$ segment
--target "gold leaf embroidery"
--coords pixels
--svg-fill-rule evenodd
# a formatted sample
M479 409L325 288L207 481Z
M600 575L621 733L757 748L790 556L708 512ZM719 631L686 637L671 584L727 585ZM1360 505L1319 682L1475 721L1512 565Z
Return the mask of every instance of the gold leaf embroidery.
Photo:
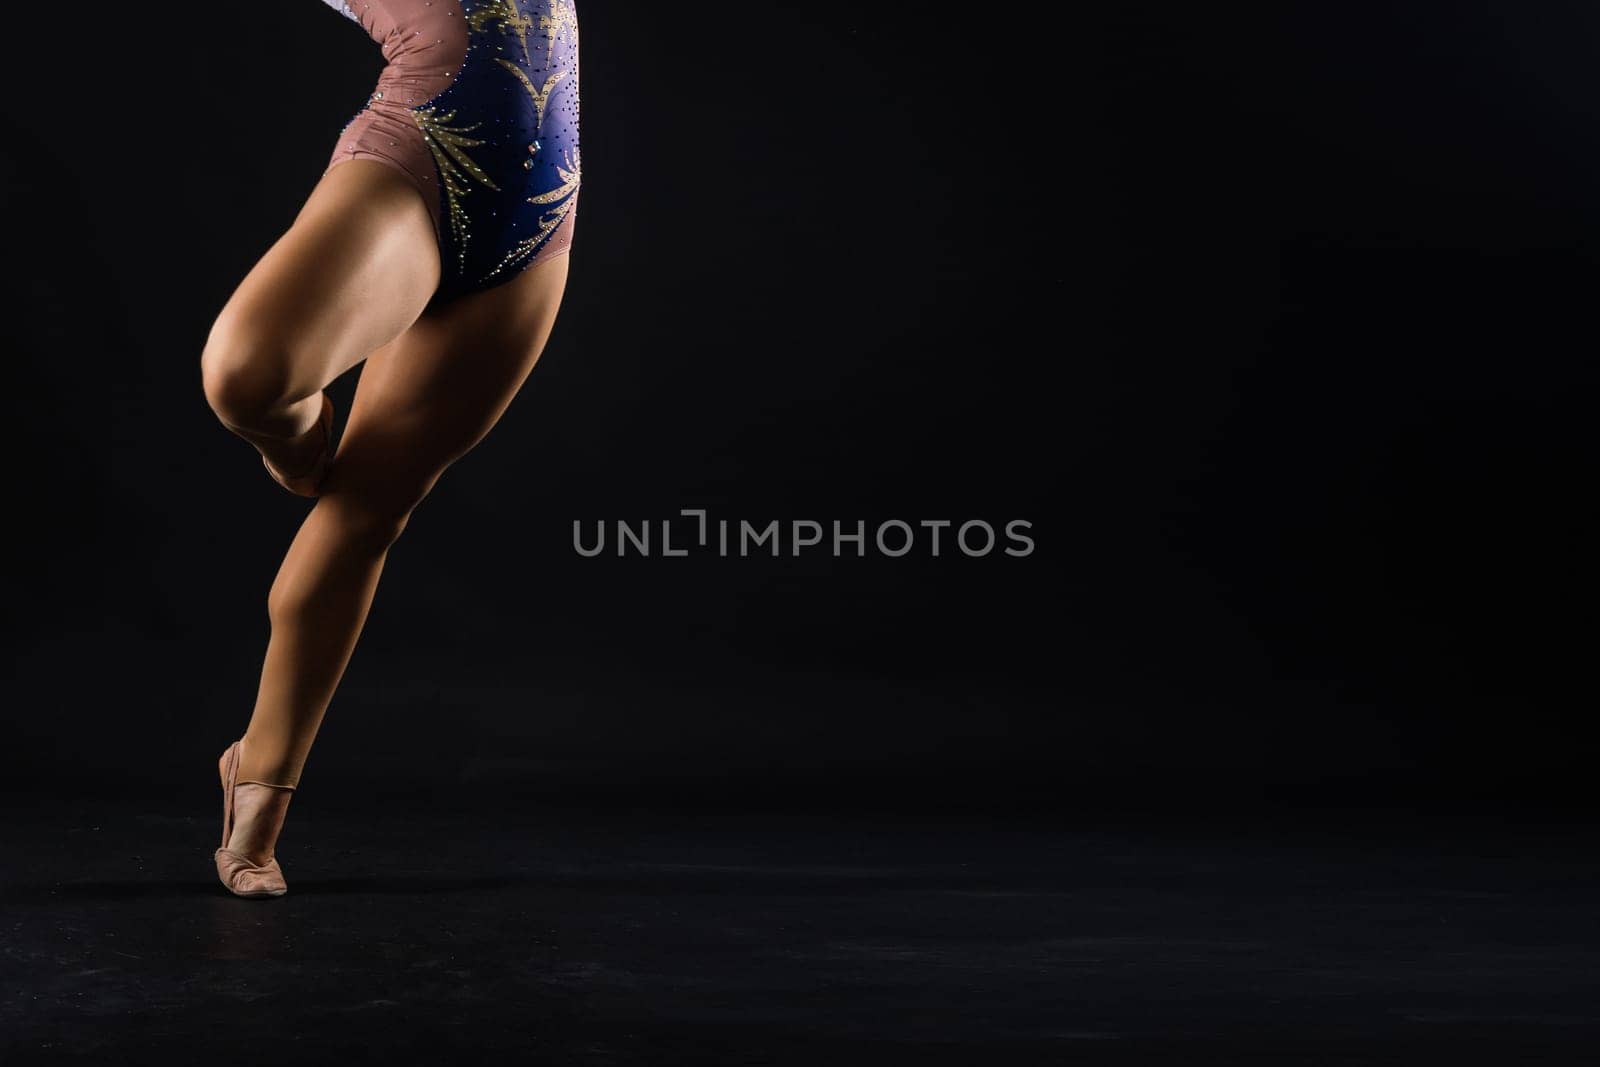
M564 165L558 164L556 170L563 180L563 184L551 190L527 199L530 204L548 204L564 198L577 189L580 182L581 171L578 165L574 163L570 155L564 155L563 160Z
M536 89L527 74L516 65L500 57L499 62L514 74L523 85L536 107L538 115L538 123L542 126L546 107L550 95L556 85L568 76L569 71L561 70L552 73L546 80L542 90Z
M455 114L435 115L431 109L417 109L418 122L443 175L452 228L457 236L464 267L468 217L460 201L470 192L469 177L499 191L465 150L484 143L463 136L478 127L450 127ZM471 31L482 34L495 25L501 32L517 36L529 68L533 66L527 37L536 28L546 37L546 66L551 60L555 45L564 31L576 32L576 18L570 0L548 0L548 9L535 20L518 6L517 0L484 0L466 17ZM519 242L485 278L490 278L530 257L570 214L581 178L581 163L568 153L556 169L563 182L557 187L529 198L527 202L543 208L537 223L537 232ZM540 127L555 87L576 70L550 71L542 87L535 87L529 73L507 58L497 57L497 62L510 71L524 87L536 109Z
M497 192L498 187L471 158L466 150L482 145L484 141L465 136L477 128L477 124L461 127L449 125L455 120L455 111L441 114L432 106L412 110L413 117L434 157L444 187L450 225L455 236L462 266L465 262L466 247L469 234L468 217L461 200L471 192L470 178Z
M555 204L540 216L537 232L519 242L485 278L490 278L519 263L535 252L566 218L575 204L573 195L581 185L581 160L564 154L563 163L556 166L562 180L562 184L544 193L528 198L528 202L537 205Z

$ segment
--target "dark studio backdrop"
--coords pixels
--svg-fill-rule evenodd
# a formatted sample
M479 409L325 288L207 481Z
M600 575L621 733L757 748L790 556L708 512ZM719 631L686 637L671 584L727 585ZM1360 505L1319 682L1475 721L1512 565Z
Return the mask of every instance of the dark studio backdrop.
M553 799L939 806L1145 804L1184 808L1213 799L1485 805L1574 797L1591 757L1580 739L1593 700L1595 297L1600 277L1600 16L1585 4L1091 5L1055 10L938 5L616 4L582 6L584 191L568 294L546 356L498 429L441 481L393 552L364 638L306 771L323 800L389 788L443 804L512 791ZM312 0L260 9L223 5L77 11L27 4L3 110L8 523L6 788L27 793L101 786L210 804L215 755L245 727L266 635L265 593L306 504L272 486L249 448L216 425L199 390L198 357L211 319L252 262L289 223L381 62L365 35ZM580 557L572 525L671 519L699 507L716 520L1031 522L1031 556L931 554L835 558L822 547L780 557Z

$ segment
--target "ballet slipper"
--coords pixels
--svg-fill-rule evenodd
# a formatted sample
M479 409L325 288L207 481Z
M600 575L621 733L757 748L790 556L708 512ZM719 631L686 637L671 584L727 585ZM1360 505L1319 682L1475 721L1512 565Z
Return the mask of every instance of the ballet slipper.
M258 865L248 857L227 847L233 828L234 796L242 739L230 745L218 763L224 798L224 814L221 846L213 854L221 883L236 896L251 898L279 897L287 893L287 886L280 865L274 856L265 865ZM289 789L293 787L276 786L272 788Z

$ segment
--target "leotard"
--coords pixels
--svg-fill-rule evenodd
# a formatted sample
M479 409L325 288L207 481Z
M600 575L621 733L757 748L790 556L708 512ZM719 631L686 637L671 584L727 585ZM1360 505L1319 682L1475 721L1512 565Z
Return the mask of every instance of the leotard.
M370 159L394 168L418 189L428 206L439 242L442 272L437 299L450 299L500 284L531 265L570 250L580 184L578 28L573 0L324 0L363 27L382 48L386 65L370 98L341 133L328 168L351 159Z

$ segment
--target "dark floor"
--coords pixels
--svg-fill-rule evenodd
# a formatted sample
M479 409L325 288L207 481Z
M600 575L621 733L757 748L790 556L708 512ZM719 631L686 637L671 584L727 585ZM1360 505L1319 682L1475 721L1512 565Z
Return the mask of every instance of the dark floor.
M770 1064L1419 1064L1600 1063L1600 940L1595 833L1571 820L1336 816L1221 819L948 817L658 814L499 810L485 821L325 812L302 804L280 849L292 893L280 901L231 899L211 873L214 813L146 815L133 808L11 816L4 828L0 1062L451 1062Z

